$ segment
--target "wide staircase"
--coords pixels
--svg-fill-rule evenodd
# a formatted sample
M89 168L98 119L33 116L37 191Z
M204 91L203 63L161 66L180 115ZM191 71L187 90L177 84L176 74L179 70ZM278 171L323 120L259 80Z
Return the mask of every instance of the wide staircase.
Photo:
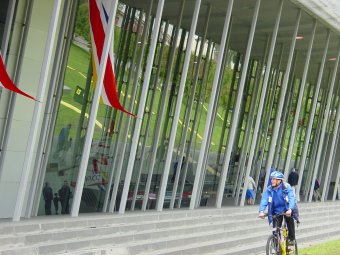
M254 254L263 254L267 238L270 232L267 221L258 219L258 206L246 206L244 207L227 207L220 209L214 209L210 208L193 210L184 209L159 212L152 211L146 212L129 212L123 215L113 214L101 214L81 215L75 218L67 216L59 216L37 217L16 222L4 221L0 222L0 255L54 254L119 255L133 254L146 255L166 254L170 255L193 255L203 254L207 255ZM319 239L340 235L340 201L335 202L299 203L301 223L297 229L297 241L299 245Z

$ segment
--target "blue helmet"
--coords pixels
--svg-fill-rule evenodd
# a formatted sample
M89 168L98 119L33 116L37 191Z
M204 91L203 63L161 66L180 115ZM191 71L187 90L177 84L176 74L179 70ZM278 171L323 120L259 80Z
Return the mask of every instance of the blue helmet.
M279 179L283 180L284 178L284 176L281 172L277 171L273 171L270 176L271 179Z

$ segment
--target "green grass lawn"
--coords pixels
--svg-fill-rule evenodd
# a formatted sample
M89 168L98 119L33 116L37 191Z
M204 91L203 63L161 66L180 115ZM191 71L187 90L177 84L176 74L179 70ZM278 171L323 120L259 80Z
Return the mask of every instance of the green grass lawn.
M299 255L340 255L340 240L333 240L335 241L331 241L324 243L316 245L312 245L312 246L301 249L299 249Z
M65 90L62 97L62 101L74 107L71 108L62 103L59 109L56 127L56 131L58 135L60 129L69 123L74 127L78 127L78 125L80 114L76 109L81 110L82 105L73 99L74 93L77 87L78 86L85 89L86 85L86 79L90 57L90 53L75 45L72 45L70 51L64 83L71 90L67 92ZM156 114L160 100L160 90L156 90L154 105L152 109L152 114L150 130L147 144L151 145L155 126L157 121ZM212 145L211 150L216 151L218 147L223 120L219 117L217 117L215 123L215 127L212 139ZM202 113L197 139L196 148L199 148L202 140L208 106L206 103ZM184 98L181 110L180 119L181 121L178 125L176 140L178 142L180 138L180 130L182 129L185 122L184 117L185 105L187 102ZM100 123L104 123L104 119L106 106L101 103L98 110L97 119ZM97 124L94 135L95 138L100 138L101 130ZM70 137L75 137L76 129L74 128L70 130ZM221 116L224 116L223 109L219 107L218 112ZM129 99L125 105L125 109L129 109ZM135 105L133 113L137 113L138 108L136 104ZM123 105L123 100L121 96L121 102ZM194 108L192 111L192 117L194 113ZM119 114L116 120L117 122L119 119ZM89 113L89 107L86 112ZM129 93L131 93L131 89L129 89ZM144 114L144 118L148 117ZM123 92L125 89L123 86Z

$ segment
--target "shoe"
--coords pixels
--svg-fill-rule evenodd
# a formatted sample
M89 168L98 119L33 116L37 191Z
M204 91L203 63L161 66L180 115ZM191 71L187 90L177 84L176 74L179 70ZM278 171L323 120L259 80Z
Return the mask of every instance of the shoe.
M292 240L288 239L288 241L287 241L289 246L294 246L295 244L295 240Z

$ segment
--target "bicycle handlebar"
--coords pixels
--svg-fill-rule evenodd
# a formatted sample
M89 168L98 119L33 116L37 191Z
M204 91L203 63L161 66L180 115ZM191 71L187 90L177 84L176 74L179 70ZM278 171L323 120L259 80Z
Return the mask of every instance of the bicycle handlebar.
M281 212L281 213L273 215L272 214L273 219L275 219L280 216L286 216L288 215L284 212ZM265 213L264 217L268 217L268 213Z

